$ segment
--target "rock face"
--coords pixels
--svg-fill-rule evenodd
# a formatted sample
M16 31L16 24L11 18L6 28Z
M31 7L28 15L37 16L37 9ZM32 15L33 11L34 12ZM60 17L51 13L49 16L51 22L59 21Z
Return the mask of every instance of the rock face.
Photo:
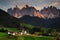
M44 15L43 15L37 11L35 11L34 14L35 17L44 18L45 18Z
M30 6L26 5L21 9L21 13L24 17L24 15L28 15L33 16L34 12L35 11L37 10L33 7L28 7Z
M53 18L60 17L60 13L59 9L58 9L55 7L51 6L47 8L43 7L45 8L41 10L40 13L42 13L45 17L46 18Z
M22 17L19 15L21 15L20 13L20 9L17 4L16 7L12 9L13 8L9 8L7 11L9 14L17 18L18 18Z
M17 18L19 18L25 15L36 16L42 18L43 18L43 15L40 13L39 12L35 7L31 7L27 5L24 5L24 8L23 6L21 10L16 4L16 7L12 9L13 8L9 8L7 11L9 14Z
M17 18L20 18L25 15L36 16L42 18L48 18L46 19L51 18L53 18L60 17L60 9L56 9L58 8L52 6L45 8L45 7L40 11L38 10L34 7L26 5L23 5L25 6L20 9L17 4L16 7L12 9L13 8L9 8L7 11L9 14Z

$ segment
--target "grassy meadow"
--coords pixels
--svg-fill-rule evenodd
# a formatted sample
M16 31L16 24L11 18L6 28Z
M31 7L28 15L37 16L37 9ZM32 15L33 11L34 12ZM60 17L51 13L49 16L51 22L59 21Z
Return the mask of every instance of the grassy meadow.
M56 37L48 36L38 36L26 35L18 35L11 37L9 37L7 33L1 32L0 33L0 40L56 40ZM18 32L19 30L16 28L4 28L4 30L6 30L14 32ZM1 29L1 28L0 27L0 29Z
M5 33L1 33L0 31L0 40L56 40L56 38L55 37L43 36L31 36L23 35L19 35L14 37L10 37Z

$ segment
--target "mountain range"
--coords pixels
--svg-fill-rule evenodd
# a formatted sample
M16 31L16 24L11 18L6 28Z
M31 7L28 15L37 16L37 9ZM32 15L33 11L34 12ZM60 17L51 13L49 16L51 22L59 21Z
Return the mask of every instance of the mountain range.
M14 9L10 8L6 11L11 15L17 18L20 18L26 15L35 16L39 17L40 18L48 18L46 19L53 18L60 17L60 9L55 8L57 7L52 6L46 7L48 8L44 7L45 8L41 9L41 11L38 10L34 7L27 5L26 5L20 9L18 5L15 6L17 7L12 8Z
M34 25L34 26L39 26L40 27L54 28L60 30L60 16L59 15L60 15L60 9L58 9L54 7L48 7L48 8L44 8L44 9L42 9L41 11L36 10L34 7L30 7L27 5L21 9L17 5L16 8L13 9L13 13L11 13L11 8L7 10L10 10L10 11L9 11L10 13L4 11L4 10L0 9L0 25L6 26L6 27L20 27L20 24L21 22L28 23L28 24ZM46 15L50 15L51 16L50 14L51 14L51 11L53 15L55 15L54 17L51 18L51 17L45 16L45 13ZM46 13L45 10L49 11ZM25 14L25 11L27 14ZM32 11L34 9L34 11ZM31 12L33 12L32 14ZM21 16L19 14L21 14ZM50 9L48 10L48 9ZM21 10L19 11L19 10ZM15 12L17 12L15 13ZM20 12L18 13L18 12ZM18 10L18 11L17 10ZM24 11L23 11L24 10ZM29 12L30 12L30 13ZM48 19L47 19L48 18Z
M55 8L57 7L51 6L49 7L46 8L45 6L40 12L41 13L46 17L44 18L53 18L60 17L60 9Z
M37 8L30 6L26 5L20 9L17 4L16 7L12 9L13 8L9 8L7 11L9 14L17 18L21 18L21 17L26 15L35 16L42 18L44 18L44 16L40 13L38 12L40 11L35 9Z

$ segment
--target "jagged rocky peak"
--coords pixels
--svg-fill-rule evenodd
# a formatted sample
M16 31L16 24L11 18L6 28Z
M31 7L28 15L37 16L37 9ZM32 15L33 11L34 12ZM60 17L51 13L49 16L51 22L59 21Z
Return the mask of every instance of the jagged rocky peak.
M14 16L14 17L19 18L25 15L36 16L37 17L44 18L44 16L40 13L39 12L36 8L32 6L26 5L23 6L22 9L19 10L19 6L17 5L12 9L14 10L9 10L8 13L9 13Z
M19 8L19 6L17 4L15 8Z
M30 6L26 4L25 6L24 4L24 8L28 8Z
M30 6L26 4L21 8L21 10L24 9L31 9L38 10L34 7Z
M54 6L50 6L46 8L45 6L40 12L47 18L53 18L60 17L60 13L56 7Z

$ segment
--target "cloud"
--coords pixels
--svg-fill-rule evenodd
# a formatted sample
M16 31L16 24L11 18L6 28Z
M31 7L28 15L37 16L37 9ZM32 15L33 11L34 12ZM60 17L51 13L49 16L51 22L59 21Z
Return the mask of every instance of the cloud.
M40 0L39 0L40 3L44 1Z
M16 4L19 5L20 9L21 8L26 4L29 5L34 6L38 9L43 9L41 8L47 7L52 5L53 6L59 7L60 9L60 0L0 0L0 8L5 9L5 10L11 7L11 8L15 7Z
M57 5L58 7L59 2L52 2L52 4L51 5L56 7Z

